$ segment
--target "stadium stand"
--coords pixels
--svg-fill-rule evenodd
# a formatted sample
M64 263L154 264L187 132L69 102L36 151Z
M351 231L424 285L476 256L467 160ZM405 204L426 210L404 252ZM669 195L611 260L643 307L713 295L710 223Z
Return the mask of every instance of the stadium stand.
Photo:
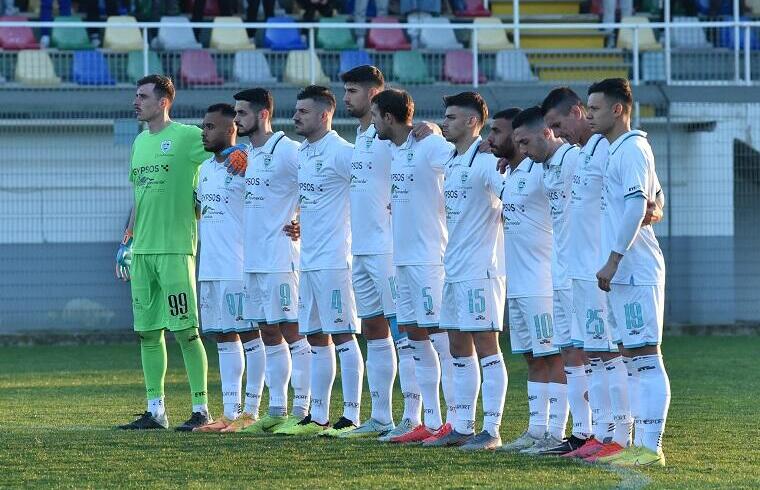
M367 47L381 51L386 51L409 50L411 46L402 29L386 29L370 28L367 39ZM375 17L371 23L395 23L399 20L394 17Z
M639 28L638 36L639 40L639 51L650 51L663 49L661 45L656 39L653 30L649 27ZM618 33L617 42L617 47L621 49L633 50L633 29L620 29ZM644 24L649 24L649 18L644 16L622 17L621 22L625 24L631 24L635 23Z
M44 51L34 50L21 50L18 54L16 63L15 74L15 80L23 85L44 86L54 86L60 84L61 80L55 73L52 61L48 53Z
M579 13L581 4L585 0L521 0L519 7L521 16L544 16L548 15L559 16L571 16ZM491 10L494 16L513 16L513 4L512 0L494 0L491 5Z
M717 46L727 48L733 49L735 46L734 31L734 27L722 27L718 29ZM750 50L760 50L760 38L756 29L750 31ZM739 48L744 50L745 42L744 32L742 31L739 35ZM748 20L745 16L741 20ZM721 20L729 20L731 19L725 18Z
M38 49L39 45L31 28L27 26L21 26L17 27L3 27L0 31L0 47L6 50L19 50ZM28 20L24 17L16 16L3 16L0 20L12 22L20 22Z
M128 53L127 60L127 78L130 83L135 83L144 76L144 68L143 51L132 51ZM150 50L148 58L148 72L151 73L166 74L159 57L157 53Z
M420 42L421 46L427 49L439 49L443 50L454 49L463 49L462 45L457 39L453 29L421 29ZM429 18L425 22L437 24L450 24L449 18L439 17L437 18Z
M712 47L706 36L704 29L697 27L684 28L676 28L671 30L671 39L672 47L677 48L707 48ZM698 22L698 17L673 17L673 23L685 23Z
M446 81L457 84L473 84L473 59L471 51L461 50L451 51L446 52L444 63L443 76ZM486 83L486 77L481 73L478 73L479 83Z
M372 64L372 60L368 52L361 50L353 50L351 51L344 51L340 53L340 62L339 73L343 73L357 66Z
M293 18L285 16L268 18L266 23L294 23L294 29L276 29L268 28L265 32L264 42L265 46L273 50L285 51L306 49L307 45L301 37L299 29L295 27L296 23Z
M181 57L180 74L181 81L186 85L219 85L225 81L218 75L217 67L210 53L204 50L190 50L182 53Z
M399 51L393 53L393 60L392 79L397 82L402 83L409 83L420 84L433 82L434 78L430 76L429 69L421 52L416 51Z
M126 52L143 49L143 39L141 31L138 27L119 27L107 26L105 32L103 44L104 48L120 52ZM108 24L124 23L127 24L136 23L136 19L131 16L112 16L107 19Z
M316 38L317 47L326 50L354 50L358 47L356 42L350 29L317 29ZM348 22L348 17L343 15L320 19L320 23L343 22Z
M274 83L278 80L272 75L270 67L263 53L256 51L242 51L235 54L233 72L234 79L242 83Z
M495 71L497 79L504 81L521 82L535 81L539 78L532 72L530 64L526 55L522 50L502 50L497 53L496 58L496 64Z
M455 12L455 15L459 17L486 17L491 15L491 12L487 9L485 7L482 0L464 0L465 8L466 9Z
M73 28L53 27L51 37L51 46L63 50L86 50L95 48L92 44L85 28L81 27ZM80 22L82 19L77 16L67 16L65 17L56 17L53 22L60 23Z
M202 45L197 40L187 18L183 16L165 16L161 18L161 22L171 23L186 24L186 26L178 27L171 27L161 26L158 31L156 47L164 50L178 50L201 49Z
M114 85L116 82L112 76L107 61L102 52L98 51L89 50L87 51L78 51L74 52L72 68L72 80L79 85Z
M249 40L246 30L242 27L233 27L229 28L213 27L210 42L210 48L226 52L233 52L243 50L255 49L255 45ZM226 24L241 24L243 20L239 17L216 17L213 23L217 25Z
M284 82L301 86L305 86L311 84L310 69L310 52L305 50L296 50L288 52L283 78ZM315 79L317 84L326 84L330 82L322 67L319 57L315 56L314 59L315 72L316 74Z
M479 24L485 24L498 26L493 29L481 29L478 31L477 42L478 49L485 52L502 50L514 47L507 37L507 33L502 23L501 19L490 17L480 17L474 19L472 23Z

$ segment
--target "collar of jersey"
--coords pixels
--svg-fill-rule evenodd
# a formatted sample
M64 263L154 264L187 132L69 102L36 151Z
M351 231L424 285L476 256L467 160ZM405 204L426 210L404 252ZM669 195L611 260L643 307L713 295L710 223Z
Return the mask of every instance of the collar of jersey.
M582 148L582 151L587 154L591 153L592 154L598 144L604 137L603 135L596 133L593 134Z
M416 140L413 135L413 131L411 129L404 143L397 148L400 150L407 150L411 148L413 144Z
M375 128L373 123L370 123L370 124L367 129L367 130L362 133L361 130L361 125L357 126L356 132L357 134L357 138L362 136L367 138L370 139L374 139L377 133L376 128Z
M468 149L466 150L464 154L460 155L457 154L456 149L454 149L449 161L450 166L464 165L465 164L460 162L467 162L467 167L471 167L474 161L477 156L478 148L482 141L482 137L478 136ZM470 158L467 158L469 154Z
M631 130L618 137L615 141L610 144L609 151L610 155L614 153L625 141L632 137L639 136L645 138L647 137L647 133L643 131L639 130Z
M523 159L513 172L517 170L520 170L525 172L530 173L532 169L535 162L531 159L526 157L527 158Z
M304 140L304 141L298 151L303 151L309 149L309 148L313 149L314 155L319 155L323 154L329 140L333 138L331 137L338 134L334 130L330 130L324 137L319 140L311 144L308 140Z
M252 151L256 156L260 153L271 153L271 148L274 143L285 133L282 131L278 131L273 133L269 139L265 143L265 144L260 147L252 147Z
M555 165L555 160L559 159L556 165L561 165L565 155L569 150L573 148L574 145L566 142L561 146L555 152L552 156L545 164L547 167Z

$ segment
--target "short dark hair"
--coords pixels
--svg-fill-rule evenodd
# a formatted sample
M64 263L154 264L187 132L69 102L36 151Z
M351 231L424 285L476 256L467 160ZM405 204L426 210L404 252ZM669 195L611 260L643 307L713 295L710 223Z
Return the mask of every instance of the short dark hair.
M158 74L151 74L142 78L137 81L137 87L148 84L154 84L154 93L159 99L166 97L171 104L174 101L176 92L174 85L170 77Z
M510 121L514 119L522 110L522 109L515 107L511 108L505 109L496 113L491 117L494 119L502 119Z
M533 106L522 111L518 114L515 117L512 121L512 126L514 130L522 126L525 126L533 128L540 126L545 125L542 111L540 106Z
M414 101L407 91L395 89L387 89L373 96L372 103L376 105L382 115L386 114L390 114L399 122L405 124L411 123L414 113Z
M488 108L484 99L478 92L462 92L458 94L443 97L444 104L446 108L453 106L466 108L474 110L477 113L481 120L481 124L484 124L488 118Z
M256 87L258 88L247 89L234 94L233 98L237 101L245 101L254 106L258 107L259 110L266 109L272 116L274 109L274 102L272 94L268 89Z
M230 118L234 118L236 114L234 108L231 104L225 103L217 103L211 105L207 108L206 113L220 113L224 116Z
M297 100L311 99L319 103L327 105L334 111L336 107L336 98L329 88L323 86L313 85L309 85L300 91L297 96Z
M541 108L545 116L550 110L555 109L563 115L567 115L572 107L583 104L578 94L568 87L558 87L551 91L542 102Z
M360 65L345 72L340 75L341 80L345 83L356 83L366 85L371 87L380 88L384 87L385 82L383 74L377 67L370 65Z
M591 85L588 90L588 95L595 93L603 93L607 97L617 102L621 103L626 111L630 112L633 104L633 98L630 83L627 79L621 78L608 78Z

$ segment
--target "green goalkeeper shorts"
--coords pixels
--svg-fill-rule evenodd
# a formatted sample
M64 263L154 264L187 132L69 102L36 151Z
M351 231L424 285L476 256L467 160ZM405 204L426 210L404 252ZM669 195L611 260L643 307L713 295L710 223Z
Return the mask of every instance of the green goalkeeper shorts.
M132 300L135 331L148 331L162 329L177 331L198 326L197 301L195 275L195 257L191 255L173 254L137 254L133 256L130 268Z

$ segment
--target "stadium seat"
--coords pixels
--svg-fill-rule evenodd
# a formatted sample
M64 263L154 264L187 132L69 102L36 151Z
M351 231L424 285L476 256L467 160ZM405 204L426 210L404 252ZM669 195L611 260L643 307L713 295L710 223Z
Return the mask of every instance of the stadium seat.
M443 50L454 49L462 49L463 47L461 43L457 41L455 34L453 29L422 29L420 39L421 46L428 49L439 49ZM444 17L428 18L427 22L435 24L450 24L449 19Z
M133 51L128 53L127 66L127 76L130 82L134 83L145 75L144 69L143 52L141 51ZM153 51L149 51L148 68L148 73L166 74L157 53Z
M430 76L427 65L421 52L415 50L413 51L401 51L393 53L393 81L401 83L430 83L435 80Z
M293 18L285 16L273 17L267 19L267 23L281 23L294 24L294 28L290 29L281 29L267 28L264 37L265 46L273 50L302 50L307 48L306 43L302 40L300 32L296 26L296 22Z
M321 28L317 30L316 42L318 48L329 50L346 50L357 49L357 44L350 29L323 29ZM324 17L320 18L320 23L324 23L347 22L348 16Z
M539 78L532 72L530 64L525 54L522 50L502 50L497 53L496 58L496 76L499 80L523 82L535 81Z
M473 79L472 73L473 69L473 61L472 52L467 50L458 50L456 51L448 51L445 56L443 74L446 81L458 84L473 84ZM486 83L486 77L480 72L478 78L479 83Z
M652 28L648 27L639 28L638 36L639 42L639 51L652 51L662 49L662 47L656 39ZM622 49L633 50L633 29L620 29L618 33L617 42L617 48ZM639 16L622 17L621 23L626 24L649 24L649 17Z
M6 27L0 28L0 47L6 50L21 50L38 49L39 45L31 28L26 26L21 26L17 27ZM0 17L0 21L20 22L27 21L26 17L10 16Z
M386 29L370 28L367 39L367 47L375 49L379 51L386 51L409 50L411 46L405 35L403 30L399 28ZM371 23L397 23L398 19L394 17L375 17Z
M373 63L369 53L363 50L356 50L352 51L343 51L340 55L340 64L339 73L344 73L355 67L363 65L372 65Z
M218 75L217 68L214 60L209 52L204 50L190 50L182 53L181 57L180 72L180 78L185 85L217 85L223 83L223 79Z
M236 81L246 83L274 83L278 80L272 75L270 67L263 53L256 51L242 51L235 54L233 74Z
M481 51L498 51L514 47L507 37L507 33L502 23L501 19L489 17L480 17L473 20L473 24L495 24L498 28L490 29L480 29L478 32L478 49Z
M84 27L69 28L63 27L53 27L51 37L51 46L63 50L86 50L94 48ZM81 18L77 16L70 16L68 17L56 17L54 21L58 23L82 22Z
M107 61L103 54L99 51L76 51L74 54L72 68L72 78L74 82L80 85L114 85L115 81L111 75Z
M702 28L697 27L680 28L676 27L671 29L671 38L672 46L678 48L702 48L711 47L710 43L707 39L705 32ZM673 23L684 23L697 22L700 20L696 17L673 17Z
M166 50L182 50L201 49L202 45L197 40L187 18L183 16L162 16L161 21L162 25L159 29L157 39L157 47ZM167 27L163 25L165 23L175 23L186 24L186 26L178 27Z
M289 83L301 86L305 86L311 84L310 71L310 51L302 50L295 50L288 53L283 77L283 81ZM318 57L314 54L315 79L315 83L320 84L327 84L330 80L324 72Z
M455 15L459 17L486 17L491 15L490 11L484 7L482 0L465 0L465 10L455 12Z
M415 24L423 24L428 22L434 18L432 14L425 12L412 12L407 15L406 22L409 27L406 31L408 37L413 47L421 47L420 38L422 33L422 29L418 27L411 27Z
M438 15L441 14L441 0L400 0L400 8L399 10L401 15L406 15L413 12L425 12Z
M734 27L723 27L718 29L718 36L717 45L721 47L733 49L735 45L734 36ZM757 29L750 29L750 50L760 50L760 38ZM745 38L744 29L740 29L739 36L739 46L743 51L745 44ZM720 20L726 21L733 19L726 17ZM740 20L747 21L750 20L743 16Z
M61 81L60 77L56 76L52 61L48 53L44 51L34 50L23 50L18 53L15 72L15 80L24 85L45 85L47 86L58 85Z
M122 52L134 51L143 49L143 39L141 31L137 26L131 27L119 27L107 26L105 32L103 46L104 48ZM107 23L112 24L120 23L127 24L136 23L136 19L131 16L112 16L107 18Z
M249 40L246 29L241 26L227 28L213 27L209 47L220 51L231 52L243 50L255 49L255 45ZM242 24L243 20L239 17L216 17L213 24Z

